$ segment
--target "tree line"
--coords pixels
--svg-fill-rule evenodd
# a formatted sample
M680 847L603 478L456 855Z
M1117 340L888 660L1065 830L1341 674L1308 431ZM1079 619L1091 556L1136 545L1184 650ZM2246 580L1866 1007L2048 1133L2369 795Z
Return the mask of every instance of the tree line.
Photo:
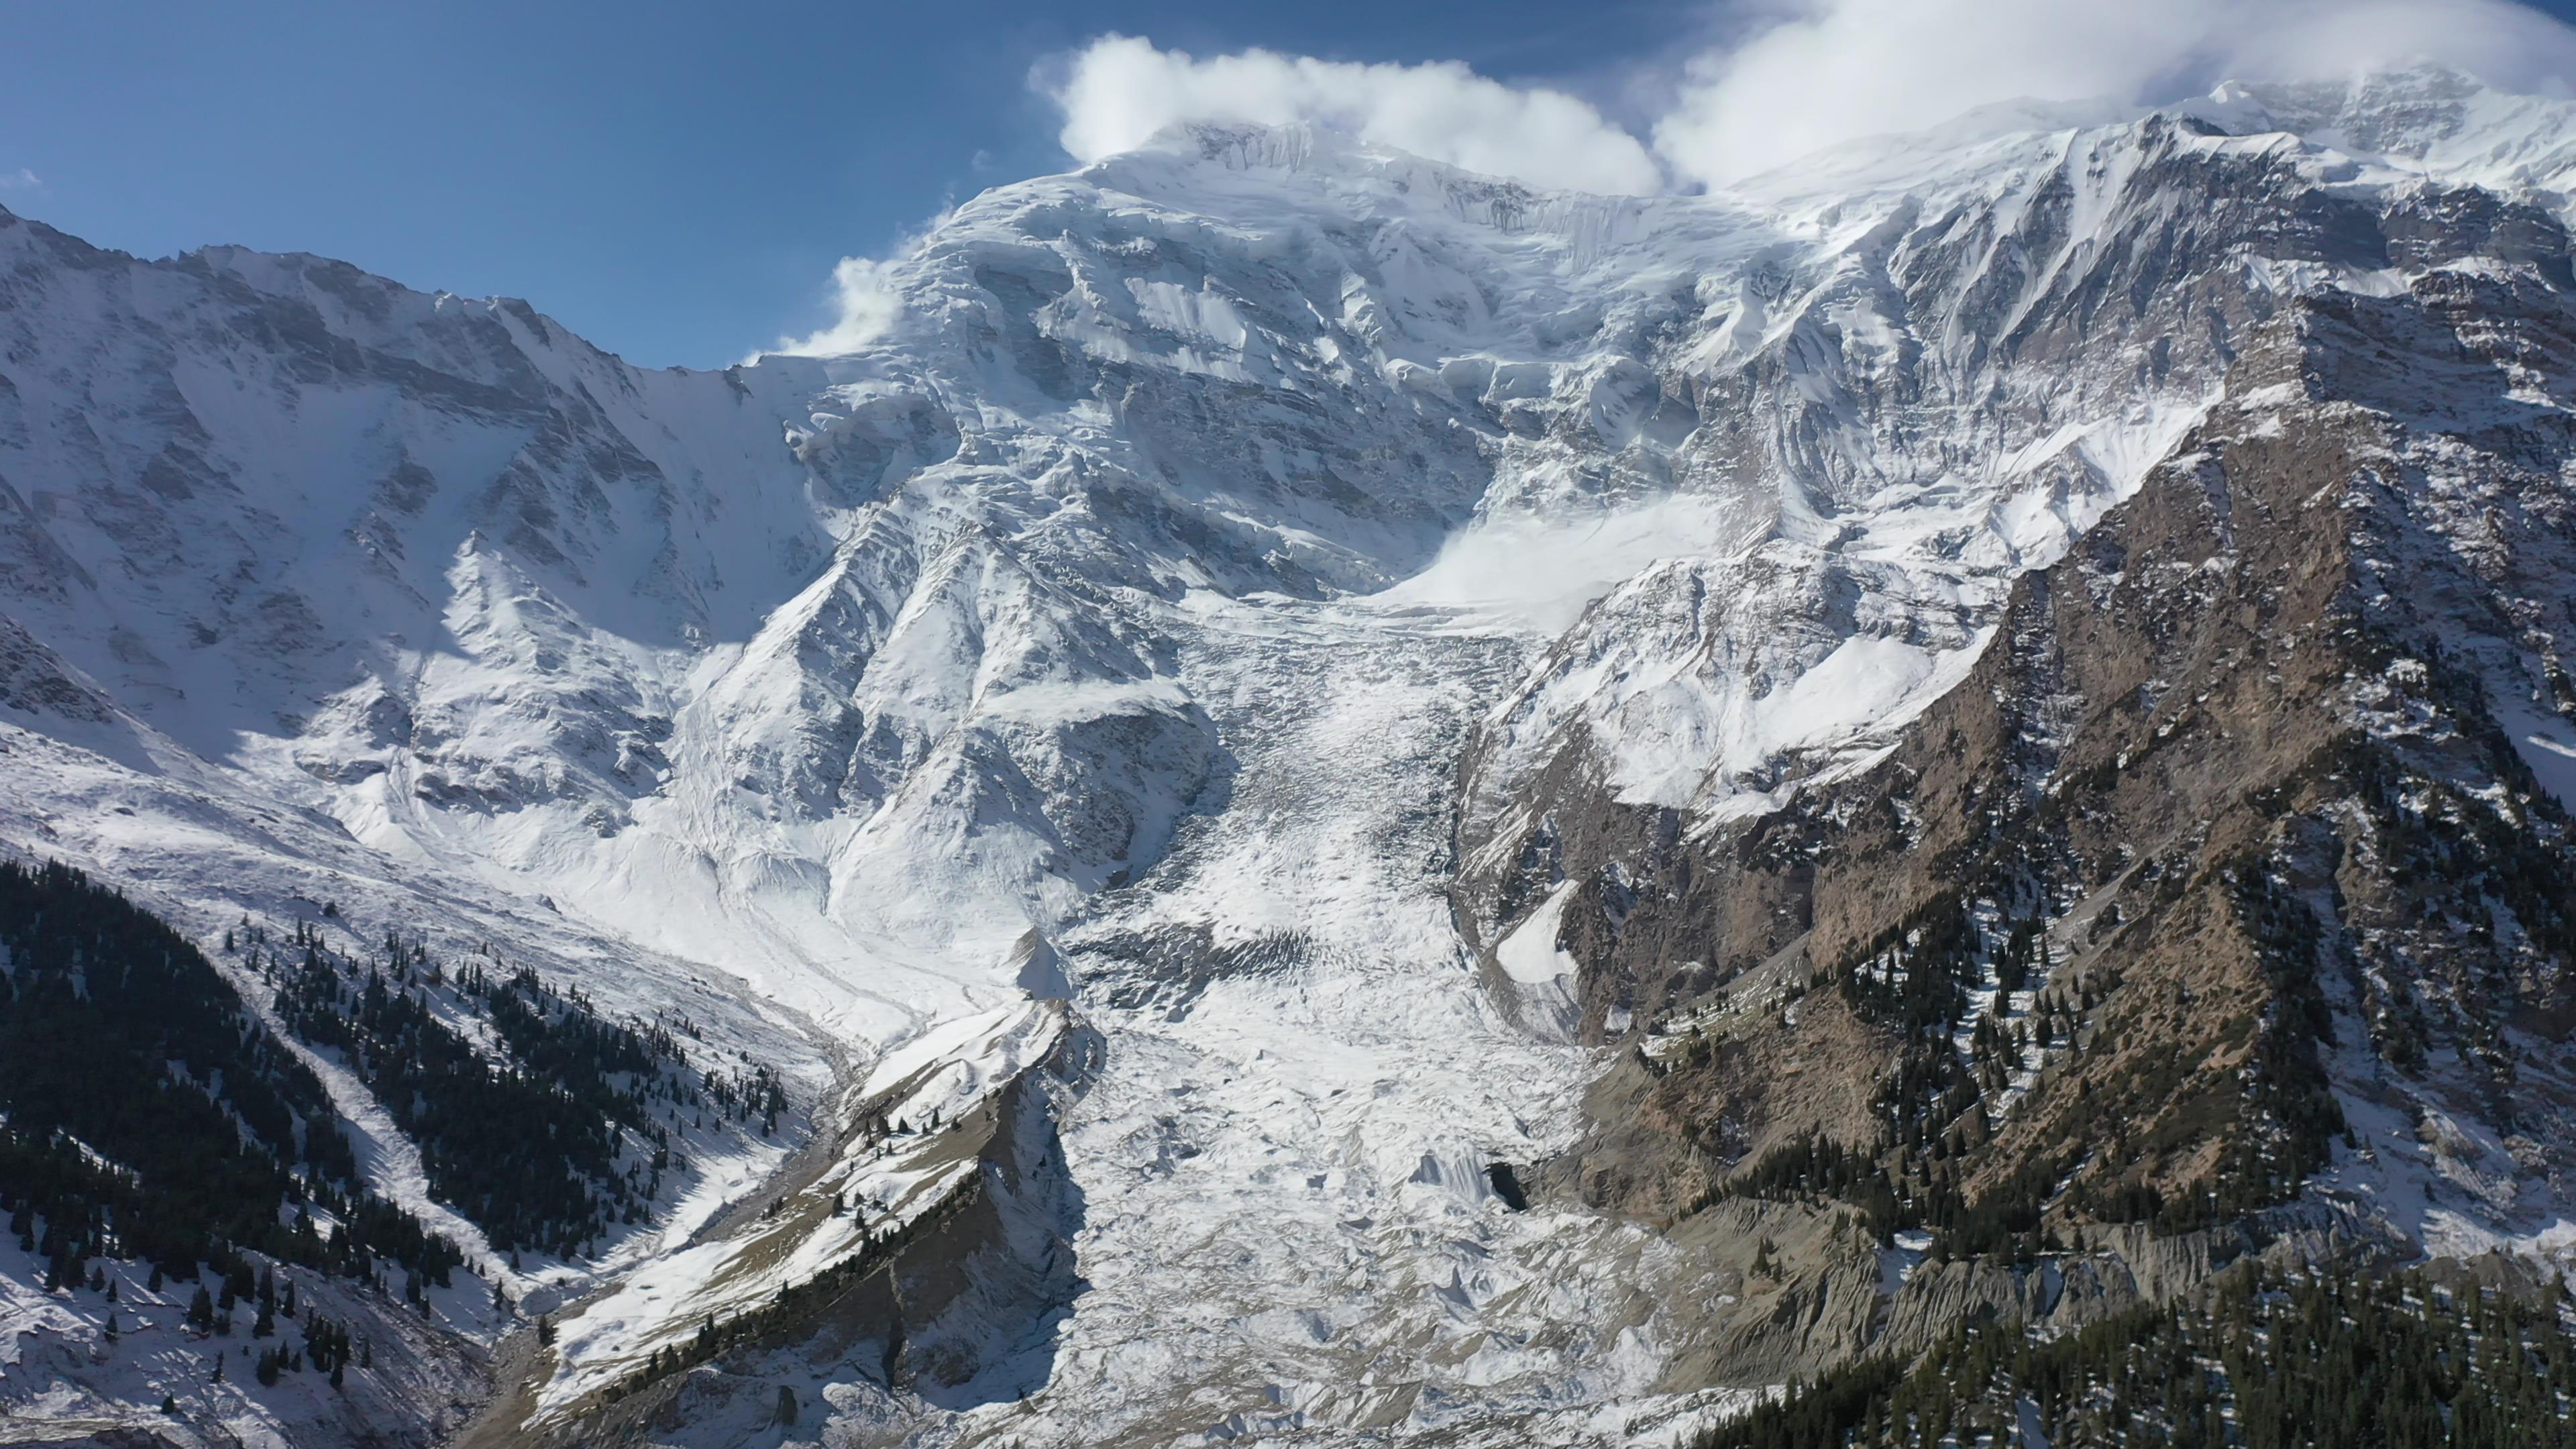
M164 922L61 863L0 862L0 1206L22 1248L45 1259L49 1286L79 1285L90 1257L147 1260L170 1277L195 1278L205 1266L243 1296L251 1290L252 1254L346 1276L374 1278L384 1260L441 1281L462 1259L455 1247L360 1182L350 1145L318 1077L264 1026L204 953Z
M1876 1358L1827 1372L1698 1437L1694 1449L1865 1449L2022 1444L2030 1427L2057 1449L2332 1449L2356 1444L2388 1449L2576 1449L2568 1392L2576 1383L2576 1322L2566 1290L2446 1284L2421 1271L2350 1279L2248 1266L2223 1275L2199 1301L2129 1310L2070 1335L2042 1341L2014 1324L1983 1320L1963 1326L1909 1365Z

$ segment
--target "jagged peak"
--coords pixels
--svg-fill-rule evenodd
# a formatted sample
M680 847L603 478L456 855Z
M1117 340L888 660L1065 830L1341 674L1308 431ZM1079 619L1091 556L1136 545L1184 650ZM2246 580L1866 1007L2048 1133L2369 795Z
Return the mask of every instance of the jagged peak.
M2168 110L2240 135L2268 131L2291 134L2312 145L2434 179L2493 188L2564 190L2576 167L2576 102L2502 88L2447 63L2420 61L2369 69L2343 79L2286 83L2232 80Z
M1094 162L1073 175L1098 186L1168 203L1195 204L1222 196L1239 204L1246 189L1267 186L1294 195L1330 194L1344 205L1387 214L1435 214L1508 232L1561 226L1573 218L1631 214L1658 204L1658 199L1542 189L1510 177L1482 173L1415 154L1318 122L1259 123L1198 121L1167 126L1134 150Z
M2415 60L2365 68L2340 78L2290 81L2231 78L2201 94L2161 103L2113 99L2058 101L2023 98L1977 107L1935 126L1844 141L1726 189L1771 204L1827 202L1865 195L1936 191L1955 181L1979 182L2047 162L2075 132L2146 138L2159 123L2180 121L2238 138L2279 133L2309 148L2398 174L2503 190L2567 190L2576 178L2576 101L2510 90L2446 62Z

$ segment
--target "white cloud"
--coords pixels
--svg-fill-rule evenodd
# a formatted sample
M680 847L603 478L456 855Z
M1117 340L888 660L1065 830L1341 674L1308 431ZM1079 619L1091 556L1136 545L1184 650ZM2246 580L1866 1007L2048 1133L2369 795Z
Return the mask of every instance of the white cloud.
M2018 99L2156 103L2204 90L2221 79L2292 80L2343 76L2376 64L2438 59L2511 89L2563 94L2576 79L2576 30L2518 0L1741 0L1730 25L1739 39L1686 60L1682 82L1652 129L1653 153L1583 100L1557 90L1504 86L1453 62L1410 66L1335 62L1255 50L1203 59L1126 35L1100 37L1035 79L1063 112L1062 145L1083 161L1136 147L1176 120L1316 121L1422 156L1547 187L1632 193L1660 190L1667 174L1688 186L1746 176L1846 139L1931 126L1983 104Z
M1740 39L1690 58L1647 146L1582 99L1554 89L1512 87L1477 75L1462 63L1356 64L1254 50L1202 59L1134 37L1105 35L1031 77L1062 111L1061 145L1085 162L1138 146L1180 120L1314 121L1435 160L1551 188L1634 194L1741 178L1843 140L1934 125L1984 104L2017 99L2151 103L2182 98L2224 79L2295 80L2346 76L2371 66L2425 59L2448 63L2513 91L2564 96L2576 87L2576 29L2516 0L1740 0L1787 8L1736 18ZM850 256L834 268L834 321L804 338L781 338L775 351L806 355L849 353L886 335L901 314L890 261ZM25 168L0 175L0 189L40 185Z
M1674 107L1653 127L1656 150L1687 181L1714 182L1751 174L1846 139L1937 124L1981 104L2020 98L2152 102L2175 99L2224 79L2293 80L2345 75L2375 64L2436 58L2511 88L2558 91L2576 70L2576 31L2511 0L1873 0L1811 0L1738 46L1696 58Z
M1514 88L1482 77L1458 62L1406 65L1335 62L1255 50L1203 59L1158 48L1146 39L1112 35L1096 39L1038 82L1064 112L1060 142L1071 155L1086 161L1135 148L1165 126L1185 120L1231 120L1276 124L1312 120L1403 151L1484 173L1514 177L1543 188L1646 194L1663 188L1662 172L1644 146L1585 102L1558 90Z
M773 347L751 354L746 363L761 355L836 356L858 351L888 335L900 319L903 305L896 281L897 263L918 250L923 240L942 226L953 212L952 206L898 237L885 258L845 256L834 266L830 307L833 321L803 338L782 336Z
M840 260L834 268L833 279L835 320L804 338L782 337L769 352L800 356L834 356L854 352L889 333L900 315L901 301L892 284L892 262L851 255Z
M29 189L40 188L43 184L41 180L31 169L22 166L12 171L0 172L0 190Z

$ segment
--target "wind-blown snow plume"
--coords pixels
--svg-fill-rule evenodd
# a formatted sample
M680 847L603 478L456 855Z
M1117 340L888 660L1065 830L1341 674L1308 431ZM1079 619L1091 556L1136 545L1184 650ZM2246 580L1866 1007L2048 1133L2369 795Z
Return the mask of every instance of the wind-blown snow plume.
M2084 0L1818 0L1739 45L1694 58L1675 104L1653 127L1656 149L1682 180L1713 184L1765 170L1840 141L1934 125L1981 105L2019 99L2160 104L2236 75L2288 80L2340 78L2377 65L2419 59L2437 60L2517 90L2559 94L2576 68L2576 30L2533 8L2506 0L2185 0L2154 6Z
M1133 149L1163 127L1185 121L1316 122L1423 157L1548 188L1645 195L1662 189L1662 174L1645 147L1586 102L1558 90L1509 86L1477 75L1460 62L1411 66L1335 62L1257 50L1202 59L1134 37L1111 35L1097 39L1034 82L1064 111L1061 145L1084 162Z
M1205 58L1134 36L1106 34L1033 70L1029 83L1061 111L1060 145L1083 163L1136 149L1164 128L1193 121L1317 124L1408 153L1542 188L1625 196L1726 185L1847 140L1932 126L1982 106L2016 100L2109 103L2094 120L2199 93L2225 78L2339 79L2399 61L2432 60L2524 94L2563 95L2576 88L2576 28L2517 0L2180 0L2152 8L2106 0L1804 0L1679 63L1682 82L1643 127L1652 147L1584 99L1557 89L1498 82L1454 61L1415 65L1347 63L1257 49ZM849 256L835 266L831 320L804 338L780 338L777 353L825 356L852 353L884 337L896 314L883 260Z
M1412 66L1337 62L1259 50L1202 58L1136 37L1104 35L1031 79L1063 111L1062 146L1085 162L1136 147L1162 127L1189 120L1319 123L1432 159L1545 187L1634 195L1662 189L1666 173L1684 186L1723 184L1845 140L1930 126L1985 104L2021 99L2157 104L2197 92L2224 78L2334 79L2395 61L2434 60L2527 94L2563 94L2576 70L2576 29L2517 0L2182 0L2150 7L2099 0L1810 0L1682 63L1683 82L1649 129L1653 153L1588 102L1559 90L1503 84L1453 61Z
M773 355L802 356L838 356L855 352L887 336L901 316L901 302L893 272L894 261L913 251L953 215L953 208L944 208L921 225L899 236L884 258L845 256L835 266L831 282L832 321L802 338L782 336L768 352Z
M832 282L836 318L830 324L801 339L782 337L773 351L784 355L821 356L844 354L862 348L888 331L899 313L900 303L886 276L889 262L861 256L848 256L835 265Z

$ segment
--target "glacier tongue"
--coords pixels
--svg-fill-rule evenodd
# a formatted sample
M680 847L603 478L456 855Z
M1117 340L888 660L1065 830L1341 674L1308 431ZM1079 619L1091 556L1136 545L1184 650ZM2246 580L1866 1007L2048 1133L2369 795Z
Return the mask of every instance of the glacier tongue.
M1519 1346L1557 1322L1615 1323L1627 1292L1612 1278L1567 1273L1580 1241L1620 1231L1564 1214L1509 1214L1486 1182L1489 1163L1533 1160L1556 1143L1589 1066L1587 1053L1537 1042L1494 1011L1451 925L1439 874L1453 761L1473 711L1513 662L1510 650L1332 605L1208 602L1188 664L1205 697L1231 700L1218 719L1238 765L1225 811L1196 819L1166 862L1132 889L1110 893L1064 936L1069 963L1088 987L1109 1045L1100 1075L1065 1121L1067 1159L1087 1198L1081 1250L1088 1287L1062 1331L1050 1413L1066 1443L1106 1431L1155 1438L1209 1428L1254 1404L1249 1427L1438 1420L1442 1401L1537 1404L1565 1391L1563 1358ZM1627 1381L1596 1386L1633 1392L1651 1355L1635 1355Z

